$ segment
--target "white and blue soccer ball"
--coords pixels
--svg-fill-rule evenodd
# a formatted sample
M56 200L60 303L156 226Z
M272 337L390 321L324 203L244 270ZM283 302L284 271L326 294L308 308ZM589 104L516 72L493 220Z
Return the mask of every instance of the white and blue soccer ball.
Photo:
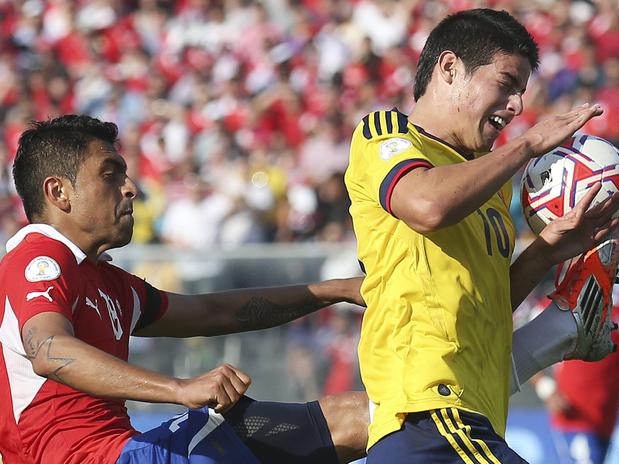
M548 223L570 211L580 200L591 186L598 182L602 182L602 188L592 202L592 206L602 201L619 190L619 150L611 143L601 138L589 135L581 134L568 139L564 144L545 154L528 162L521 183L521 201L525 217L532 231L537 235Z

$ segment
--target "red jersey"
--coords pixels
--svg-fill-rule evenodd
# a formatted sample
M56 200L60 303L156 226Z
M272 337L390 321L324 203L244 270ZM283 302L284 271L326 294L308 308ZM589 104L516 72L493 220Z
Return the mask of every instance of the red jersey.
M129 336L137 328L144 327L161 316L167 307L166 293L157 290L141 279L109 263L106 254L96 263L90 262L78 247L49 225L36 224L26 226L7 242L7 253L0 264L0 376L0 451L6 464L19 463L114 463L128 439L137 433L132 427L123 401L91 396L55 381L36 375L25 352L21 337L22 326L32 317L42 312L58 312L72 322L75 337L99 349L127 361Z
M555 375L558 391L562 393L571 405L571 409L565 413L551 415L552 424L565 431L578 431L593 432L604 438L610 438L617 419L617 410L619 406L619 352L614 352L602 360L595 362L586 362L578 360L566 361L557 365L555 369ZM613 320L619 323L619 306L613 309ZM616 331L612 334L614 343L619 343L619 336ZM617 300L617 293L612 297Z

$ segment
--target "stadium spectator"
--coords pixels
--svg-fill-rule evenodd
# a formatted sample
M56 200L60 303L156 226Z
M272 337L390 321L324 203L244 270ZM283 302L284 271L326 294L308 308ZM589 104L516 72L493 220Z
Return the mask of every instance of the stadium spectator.
M566 298L574 312L586 311L573 299L587 291L584 278L600 271L614 281L618 257L616 249L610 262L600 257L616 246L607 237L619 224L612 216L619 207L619 195L614 195L597 208L587 209L601 185L596 184L579 207L550 223L512 265L514 230L508 210L511 198L511 179L525 163L559 145L592 118L602 113L601 106L587 104L548 118L502 146L491 150L499 133L523 112L523 97L531 72L538 67L538 47L524 26L503 10L473 9L446 16L430 34L419 59L414 86L415 107L409 116L397 110L376 111L364 116L352 135L350 162L345 176L360 260L367 275L361 288L366 304L358 352L363 381L373 406L368 445L368 463L443 462L525 462L505 442L513 312L553 265L607 241L568 271L570 285L557 288L556 298ZM603 356L613 347L608 332ZM611 284L603 288L605 299L611 291Z
M251 157L255 150L266 151L271 158L292 157L285 174L292 182L284 184L284 190L295 190L301 175L309 188L318 189L320 181L310 167L319 164L321 179L349 145L345 135L363 115L377 108L396 106L406 112L414 105L409 91L415 70L412 64L417 59L430 30L445 14L476 5L509 10L530 29L540 44L541 70L530 87L537 86L535 111L529 111L510 132L523 131L550 112L552 101L566 95L570 98L586 85L605 106L605 115L584 128L616 142L618 136L613 91L615 78L612 60L616 60L617 10L613 0L595 2L559 0L532 4L525 0L471 2L427 0L406 1L382 0L311 2L267 1L157 2L150 0L132 2L35 0L21 3L5 2L0 7L0 22L2 38L0 73L0 121L4 129L4 142L12 159L16 146L16 137L30 121L78 111L116 122L124 130L138 131L143 175L160 175L159 183L168 183L175 162L188 158L187 175L202 175L209 170L203 166L211 149L206 142L219 133L234 143L234 153L223 162L232 162L234 157ZM251 215L252 205L245 203L251 221L268 231L254 239L267 241L320 239L317 227L275 233L283 205L280 197L264 210ZM308 152L315 145L336 149L330 159L328 151ZM315 141L317 127L322 138L338 133L333 142ZM156 224L165 212L154 206ZM309 167L300 173L292 172L300 165ZM350 233L342 233L341 240L351 240ZM504 144L508 137L501 136L496 144ZM169 194L165 184L160 191Z

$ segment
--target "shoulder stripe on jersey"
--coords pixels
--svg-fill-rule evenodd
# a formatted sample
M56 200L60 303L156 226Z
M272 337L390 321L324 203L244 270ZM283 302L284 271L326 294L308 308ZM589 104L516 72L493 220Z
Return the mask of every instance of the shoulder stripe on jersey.
M398 111L395 113L397 114L398 124L398 132L404 134L408 133L408 117L404 114Z
M385 114L386 126L386 130L388 134L394 133L393 132L393 125L392 116L393 112L391 111L386 111Z
M362 118L363 123L363 133L364 137L368 140L372 138L372 136L369 125L369 115L367 115Z
M369 140L376 136L388 135L397 133L404 134L408 134L408 119L406 115L396 110L390 110L388 111L377 111L367 115L362 118L363 124L363 136ZM394 127L394 116L397 124L397 132Z
M375 112L374 113L374 124L377 135L379 136L383 134L380 118L380 113L382 112L377 111Z
M393 189L397 183L405 174L414 169L421 167L432 168L433 166L430 162L424 159L408 159L402 161L394 166L385 177L381 183L379 193L379 197L381 205L389 214L392 214L391 207L391 196Z

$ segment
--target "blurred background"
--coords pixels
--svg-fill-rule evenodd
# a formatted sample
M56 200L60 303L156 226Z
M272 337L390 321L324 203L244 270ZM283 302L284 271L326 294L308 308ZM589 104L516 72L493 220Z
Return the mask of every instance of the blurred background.
M121 151L141 192L134 208L136 223L133 244L113 254L116 262L162 289L183 292L203 292L239 287L285 284L359 274L344 182L351 132L364 114L377 109L411 110L414 67L429 31L446 13L482 6L508 10L526 26L541 46L541 65L527 87L524 113L504 130L498 143L517 136L547 114L561 112L586 101L601 102L606 112L586 125L583 131L619 143L619 0L519 0L401 0L182 0L178 1L62 0L0 1L0 219L0 240L3 244L26 221L13 188L10 169L19 136L31 120L45 119L67 113L85 113L119 125ZM178 376L193 376L225 361L238 365L255 379L249 393L260 400L304 401L348 389L361 389L356 354L361 310L342 304L282 328L234 336L184 340L132 340L133 362ZM527 386L514 398L507 441L532 463L555 463L544 406ZM132 403L132 417L137 428L149 428L171 413L170 407ZM518 325L529 319L546 297L550 282L537 290L516 314ZM521 246L532 238L519 210L519 174L514 179L513 213ZM616 452L606 462L619 462Z

